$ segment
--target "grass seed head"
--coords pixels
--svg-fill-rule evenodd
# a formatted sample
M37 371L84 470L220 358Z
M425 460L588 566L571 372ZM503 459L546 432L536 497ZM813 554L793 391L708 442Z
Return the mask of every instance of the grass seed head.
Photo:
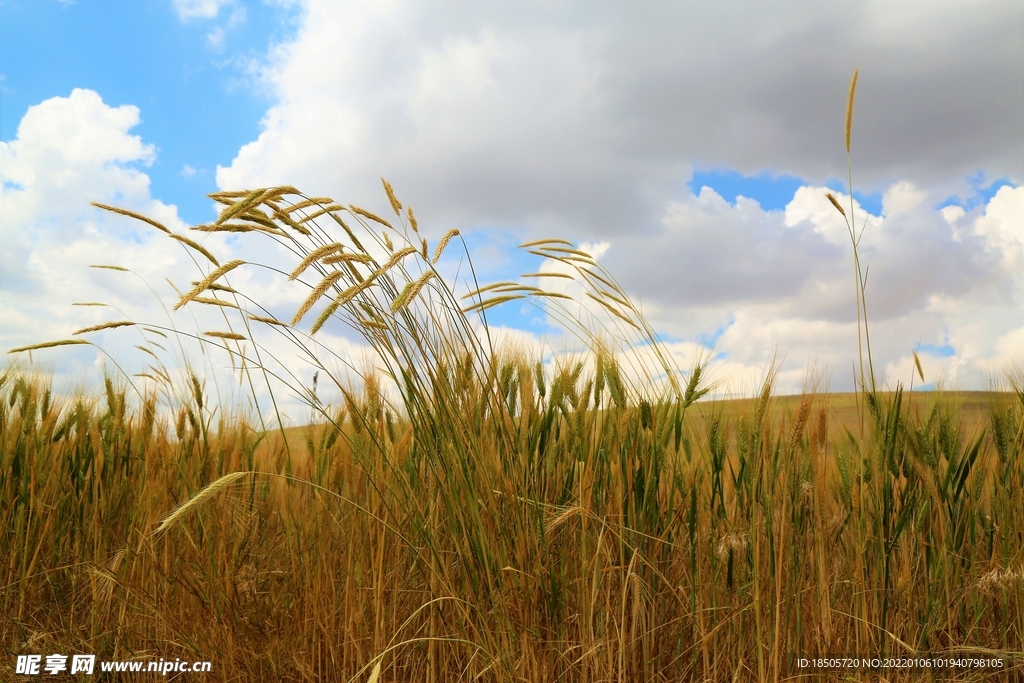
M849 89L847 106L846 110L845 131L845 141L846 149L849 155L851 148L851 142L852 124L854 109L855 95L858 77L859 69L855 69L851 81Z
M400 216L402 205L395 195L395 194L391 185L388 181L383 178L381 178L382 183L392 208L396 215L396 216Z

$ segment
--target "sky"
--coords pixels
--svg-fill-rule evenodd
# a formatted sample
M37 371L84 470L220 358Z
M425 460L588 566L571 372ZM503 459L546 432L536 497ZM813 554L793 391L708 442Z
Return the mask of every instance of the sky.
M1015 0L842 2L395 2L191 0L0 0L0 350L66 337L75 329L122 317L194 331L193 313L164 311L175 297L166 280L182 286L200 275L187 251L146 226L90 207L95 200L152 215L179 232L216 216L209 192L288 184L383 214L390 210L379 179L387 178L433 242L453 226L464 232L477 273L485 281L536 271L542 265L515 245L544 237L565 238L592 251L637 302L683 369L707 354L719 393L751 394L776 356L780 392L799 392L816 372L830 391L852 390L857 334L852 248L844 220L824 197L829 190L849 206L844 120L850 76L859 68L851 157L855 200L875 368L883 383L985 390L1024 355L1024 14ZM100 347L66 347L33 353L33 361L68 382L82 381L115 360L130 374L146 364L133 332L120 329L91 336ZM516 339L540 346L558 338L550 317L510 304L489 319ZM242 268L233 276L285 319L304 296ZM271 246L191 232L224 260L281 256ZM319 340L340 354L361 354L359 339L337 332ZM285 362L305 383L312 371L297 360ZM913 352L917 350L926 380L913 379ZM126 266L132 273L91 268L95 264ZM214 373L227 361L201 356ZM84 302L106 302L110 308L72 306Z

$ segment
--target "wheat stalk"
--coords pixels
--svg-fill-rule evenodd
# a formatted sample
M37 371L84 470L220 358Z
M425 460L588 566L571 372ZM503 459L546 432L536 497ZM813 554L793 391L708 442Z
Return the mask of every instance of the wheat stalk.
M217 338L242 341L247 339L246 337L240 334L232 332L216 331L206 331L202 334L206 336Z
M374 260L371 256L364 254L348 253L325 257L321 262L326 265L331 265L339 263L351 263L355 262L360 263L370 263Z
M255 205L257 201L265 192L267 188L261 188L250 192L242 199L230 205L224 209L215 221L214 225L219 225L234 217L243 213L251 207Z
M289 274L289 280L295 280L300 275L315 261L331 254L342 251L345 247L340 243L335 242L323 246L313 250L306 255L295 269Z
M185 236L176 233L172 233L168 236L194 249L202 254L216 266L220 268L220 263L206 248L189 238Z
M548 244L563 244L572 247L573 243L569 241L562 239L548 238L550 239L545 239L529 242L519 245L519 248L528 248Z
M191 303L220 306L223 307L241 310L239 306L231 302L225 301L212 297L205 297L199 296L192 299Z
M94 202L90 205L114 213L119 214L137 219L151 225L164 233L171 234L170 230L162 224L154 219L138 213L129 210Z
M845 211L836 198L831 192L827 192L826 197L832 204L840 213L845 219L847 216Z
M408 305L411 300L415 298L426 284L437 275L434 271L429 271L415 281L408 283L399 296L393 302L391 308L392 312L396 313L400 310Z
M336 203L331 203L330 205L324 206L317 211L304 217L297 222L300 224L305 223L313 220L325 214L329 214L335 211L343 210L345 207Z
M286 327L289 325L284 322L271 317L260 316L251 314L247 316L251 320L271 325Z
M402 205L396 196L390 183L383 178L381 178L385 191L392 208L397 216L400 216Z
M384 219L371 212L354 205L350 205L349 209L352 213L357 214L383 225L391 229L394 229L390 223Z
M418 224L413 211L412 207L406 207L406 211L410 226L414 233L418 233Z
M850 85L848 95L848 99L846 112L845 135L845 141L846 149L849 155L851 148L851 141L852 125L856 88L858 79L859 69L855 69Z
M293 326L297 325L314 304L326 293L328 289L338 281L344 274L342 270L337 270L328 275L315 287L310 295L300 307L294 316L290 324Z
M437 264L440 258L451 239L461 234L459 230L455 228L452 228L444 235L436 247L432 262L433 264Z
M251 472L244 471L230 473L209 484L165 517L155 530L153 535L158 535L170 529L192 510L219 493L239 480L253 473Z
M202 280L197 282L192 290L184 296L181 299L172 309L177 310L192 300L196 299L200 293L210 288L215 281L232 270L245 263L243 260L233 260L219 267Z
M289 214L315 205L320 206L325 205L334 204L334 200L328 197L313 197L291 205L282 211L289 213Z
M42 349L68 345L92 344L88 341L83 339L67 339L65 340L46 342L29 346L15 348L8 351L7 353L11 354Z
M108 322L94 326L83 328L74 332L73 335L78 335L91 332L127 326L133 326L137 323L129 321L118 321L114 322Z

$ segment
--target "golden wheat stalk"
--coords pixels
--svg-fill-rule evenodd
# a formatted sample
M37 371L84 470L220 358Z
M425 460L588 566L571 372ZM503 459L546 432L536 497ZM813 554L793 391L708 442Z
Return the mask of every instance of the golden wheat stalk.
M321 262L326 265L331 265L339 263L371 263L374 259L370 256L366 254L361 254L348 253L338 255L325 257Z
M414 233L418 233L418 224L413 211L412 207L406 207L406 211L408 219L410 226Z
M392 268L404 257L417 252L414 247L407 247L392 255L388 262L372 273L364 280L350 287L342 292L326 307L310 330L310 334L315 334L339 307L347 304L359 294L372 286L375 280ZM296 325L297 321L291 324Z
M357 318L357 322L358 322L360 326L372 328L386 331L390 329L387 324L382 322L368 319L361 318Z
M202 334L206 336L223 339L243 341L247 339L245 336L234 332L216 331L206 331Z
M300 195L300 191L294 187L289 185L285 185L268 189L254 204L269 203L273 202L277 199L287 194Z
M210 499L239 480L253 473L247 471L230 473L219 478L205 487L165 517L155 530L153 535L158 535L170 529L179 522L192 510Z
M499 288L512 287L518 287L520 283L508 281L486 285L472 291L463 296L462 299L467 299L478 296L483 293L491 291Z
M109 305L104 303L98 302L76 302L71 304L73 306L96 307L94 306L105 307Z
M414 247L409 246L402 249L392 255L389 259L381 268L381 272L389 270L405 257L418 252L418 250Z
M586 291L586 295L598 303L611 313L632 327L642 332L643 330L633 321L620 311L601 298L594 295Z
M434 271L429 271L415 281L408 283L399 296L393 302L391 308L392 312L396 313L400 310L408 305L419 293L426 284L437 275Z
M846 149L849 155L851 148L851 142L852 124L854 108L855 95L858 77L859 69L855 69L854 73L852 77L849 89L846 113L845 134L845 139Z
M524 295L505 295L478 302L462 309L463 313L469 313L475 311L481 312L498 305L512 300L525 299Z
M310 335L315 335L330 318L339 307L341 305L338 300L334 300L322 311L320 315L314 323L310 330Z
M381 178L385 191L392 208L397 216L400 216L402 205L396 196L390 183L383 178Z
M288 324L275 318L256 315L252 314L248 315L248 317L251 320L271 325L286 327L288 326Z
M579 256L568 254L553 254L548 252L530 249L527 253L560 262L572 267L577 268L576 264L581 263L587 266L595 266L596 264L593 259L589 257L585 258Z
M290 324L294 326L298 324L304 316L320 298L324 296L328 289L338 281L344 275L344 271L340 270L336 271L328 275L315 287L310 295L299 308Z
M133 326L137 323L130 321L118 321L114 322L108 322L93 326L80 329L72 333L76 336L85 333L127 326Z
M604 289L597 288L596 290L598 294L611 300L628 310L633 310L633 306L631 302L624 298L620 297L615 294Z
M550 247L543 247L542 250L548 252L553 252L561 254L567 254L577 256L586 259L593 259L592 255L579 249L563 247L552 246Z
M56 341L46 342L29 346L15 348L8 351L7 353L11 354L42 349L68 345L92 344L88 341L83 339L68 339Z
M520 277L525 278L530 278L553 277L574 280L576 279L570 274L554 272L539 272L535 273L522 274Z
M569 246L573 246L573 243L563 239L549 238L551 239L545 239L529 242L519 245L519 248L528 248L548 244L560 244Z
M217 283L211 283L207 288L208 291L219 291L232 294L238 294L239 292L233 288L228 286ZM193 281L193 285L197 285L199 281Z
M320 206L327 205L335 203L333 199L329 197L312 197L291 205L284 209L283 211L289 214L315 205Z
M444 235L436 247L432 262L433 264L437 264L440 258L451 239L461 234L457 228L452 228Z
M139 345L135 345L135 349L136 348L141 351L150 355L155 359L159 360L155 353L152 349Z
M233 260L217 268L202 280L197 282L192 290L182 297L180 301L172 309L177 310L189 302L197 298L199 294L208 289L218 279L246 262L242 260Z
M98 208L114 213L134 218L141 221L149 224L167 234L171 234L170 230L158 221L141 214L129 210L116 207L95 202L92 202L91 205Z
M90 265L89 268L101 269L105 269L123 272L130 272L129 269L120 266L110 265Z
M336 252L340 252L345 248L341 243L335 242L315 249L307 254L289 276L289 280L295 280L315 261Z
M309 229L297 222L288 214L279 208L275 208L274 213L274 217L283 222L296 231L305 236L311 236L311 233Z
M214 224L219 225L234 217L243 213L255 204L260 197L264 194L267 188L260 188L250 192L242 199L226 207L217 218Z
M354 205L350 205L349 209L352 213L357 214L383 225L391 229L393 229L392 225L384 219L371 212Z
M203 255L215 265L215 266L220 267L220 263L206 248L189 238L185 236L176 233L172 233L168 236L194 249Z
M236 190L234 191L224 191L208 194L208 197L217 201L231 203L235 203L231 200L249 195L251 191L247 190Z
M532 294L532 296L550 298L555 298L568 300L575 301L574 297L561 293L545 291L537 291Z
M197 296L190 300L190 303L194 303L208 305L213 305L241 310L239 306L234 303L210 297Z
M221 225L205 224L197 225L190 228L190 230L201 232L221 232L242 233L257 231L257 226L253 225L246 225L233 223Z
M581 271L585 278L594 279L603 284L609 289L621 294L623 293L621 288L616 284L610 280L602 276L601 274L590 269L582 269Z
M827 198L832 204L841 214L845 218L847 217L845 211L840 204L836 198L831 192L827 192L826 195Z
M342 210L346 207L336 203L332 203L323 207L311 214L305 216L297 222L300 224L315 220L321 216L336 211Z

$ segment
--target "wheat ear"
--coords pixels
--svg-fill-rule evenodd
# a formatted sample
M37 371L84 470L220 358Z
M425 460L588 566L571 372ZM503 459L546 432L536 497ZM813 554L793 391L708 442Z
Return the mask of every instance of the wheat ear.
M236 482L252 473L247 471L230 473L225 475L206 486L191 498L165 517L154 532L155 535L160 534L170 529L192 510Z

